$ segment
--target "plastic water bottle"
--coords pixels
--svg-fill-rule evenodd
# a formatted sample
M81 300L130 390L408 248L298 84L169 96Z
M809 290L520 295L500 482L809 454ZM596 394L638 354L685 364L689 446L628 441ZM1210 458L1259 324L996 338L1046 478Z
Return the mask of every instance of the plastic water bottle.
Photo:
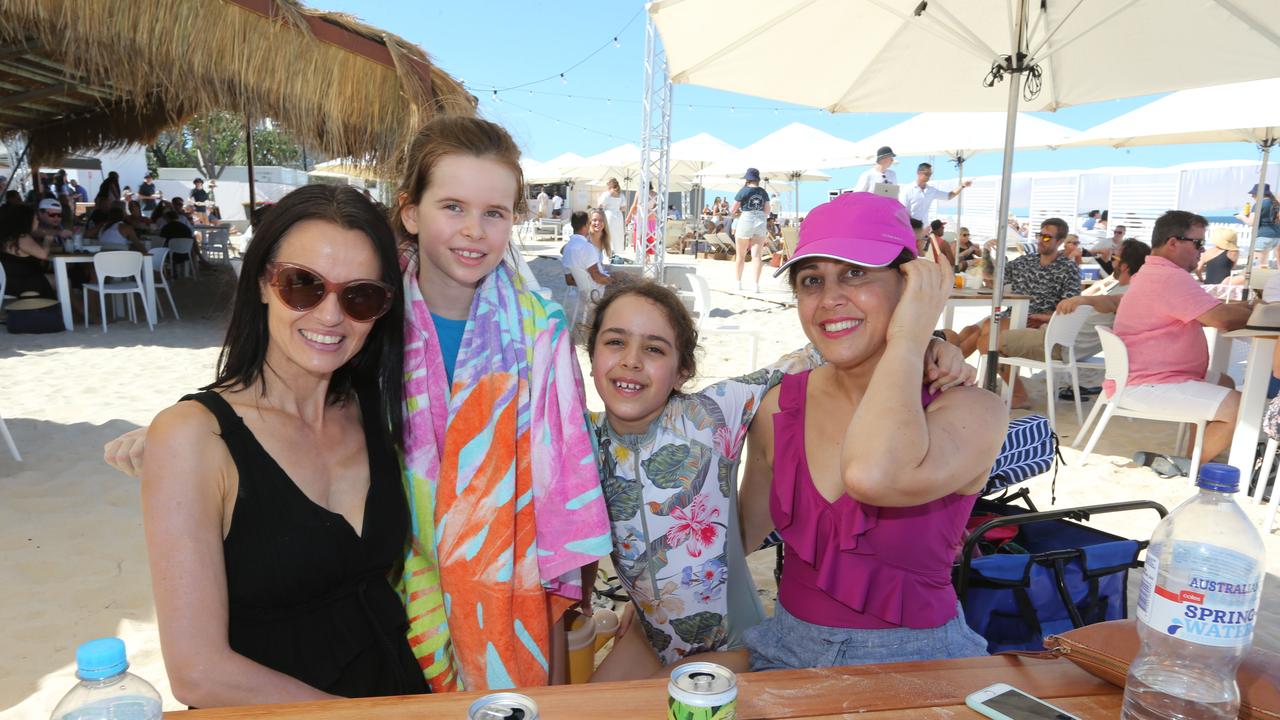
M77 676L81 681L66 694L53 711L50 720L160 720L162 716L161 697L154 687L145 680L127 672L128 665L124 641L117 638L102 638L83 643L76 651Z
M1130 667L1125 688L1122 717L1135 720L1212 719L1237 717L1240 701L1235 672L1251 644L1265 569L1263 541L1258 531L1232 497L1239 487L1239 470L1224 464L1204 464L1197 482L1200 491L1169 514L1156 528L1147 551L1145 569L1138 601L1138 631L1142 647Z

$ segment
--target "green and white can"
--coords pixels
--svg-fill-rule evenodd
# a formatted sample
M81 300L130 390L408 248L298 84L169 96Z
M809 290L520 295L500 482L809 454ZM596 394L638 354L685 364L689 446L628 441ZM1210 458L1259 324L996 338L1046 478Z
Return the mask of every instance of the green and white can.
M723 666L706 662L682 665L673 670L669 684L668 720L736 720L737 679L735 674Z
M484 696L475 701L470 707L468 713L468 720L538 720L538 707L532 699L524 695L508 692L502 692Z

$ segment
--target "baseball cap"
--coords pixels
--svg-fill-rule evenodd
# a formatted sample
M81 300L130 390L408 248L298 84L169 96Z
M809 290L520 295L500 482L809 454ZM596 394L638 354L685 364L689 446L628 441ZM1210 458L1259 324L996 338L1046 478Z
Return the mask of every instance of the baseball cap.
M759 181L761 177L758 168L748 168L744 174L743 179L749 181Z
M815 208L807 215L801 225L796 250L792 258L782 265L773 276L778 277L792 265L807 258L825 258L870 267L886 267L906 250L915 255L917 251L915 235L911 228L908 210L895 199L875 193L843 193L834 199Z
M56 200L51 198L46 198L41 200L38 206L38 209L43 210L50 210L55 209L61 211L62 207L60 203Z
M876 159L878 160L883 158L887 156L892 157L896 157L896 155L889 146L881 146L877 151Z

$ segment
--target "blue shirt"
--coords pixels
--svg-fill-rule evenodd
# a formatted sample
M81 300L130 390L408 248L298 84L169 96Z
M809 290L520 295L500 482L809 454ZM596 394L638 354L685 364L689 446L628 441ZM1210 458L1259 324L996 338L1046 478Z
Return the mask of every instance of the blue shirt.
M440 345L448 381L450 388L452 387L455 366L460 347L467 324L467 320L457 320L445 318L432 312L431 316Z

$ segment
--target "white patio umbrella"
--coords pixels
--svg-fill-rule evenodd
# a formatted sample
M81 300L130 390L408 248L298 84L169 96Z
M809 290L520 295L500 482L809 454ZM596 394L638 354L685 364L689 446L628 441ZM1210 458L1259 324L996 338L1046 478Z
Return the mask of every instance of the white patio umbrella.
M763 177L795 183L813 180L827 180L831 177L818 170L824 168L839 168L868 163L873 160L859 145L799 122L794 122L767 135L737 152L736 157L704 169L706 177L741 178L748 167L757 168ZM796 213L799 217L799 192L797 187L795 198Z
M641 153L639 147L631 143L626 143L583 159L577 164L566 168L567 176L580 181L602 181L612 177L618 178L624 189L628 189L632 180L639 177L639 159Z
M1280 137L1280 78L1236 83L1176 92L1082 132L1065 145L1106 145L1119 148L1145 145L1186 144L1216 142L1247 142L1259 146L1262 156L1254 207L1260 207L1271 149ZM1253 249L1262 215L1254 211L1245 282L1246 288L1251 278Z
M1001 112L928 112L918 114L898 124L867 137L857 144L873 153L880 146L891 146L899 156L947 155L957 167L961 187L964 180L964 162L978 153L1003 150L1006 115ZM1077 134L1074 130L1026 113L1018 113L1014 149L1035 149L1056 148ZM963 193L957 197L956 225L962 225Z
M655 0L647 10L661 35L670 79L843 112L1006 111L1003 179L1010 176L1019 103L1027 110L1051 110L1075 104L1265 78L1280 64L1280 17L1273 0L1003 0L736 0L730 14L716 0ZM1002 183L993 307L1002 302L1009 182ZM987 385L994 389L999 332L991 332ZM1003 92L991 88L1004 81Z
M535 162L530 169L525 171L525 183L530 184L554 183L570 178L566 173L568 169L581 163L585 159L580 155L570 152L566 152L544 163Z

